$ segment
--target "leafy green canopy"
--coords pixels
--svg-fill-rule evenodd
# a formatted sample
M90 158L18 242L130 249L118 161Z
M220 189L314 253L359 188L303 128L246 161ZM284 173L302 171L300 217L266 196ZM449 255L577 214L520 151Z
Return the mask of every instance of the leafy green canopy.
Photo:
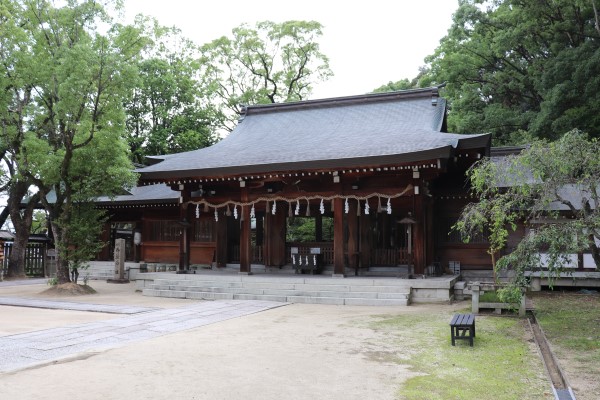
M321 53L317 40L322 34L322 25L314 21L287 21L279 24L268 21L258 23L252 28L244 24L232 30L232 37L222 37L202 46L201 75L209 102L217 105L222 128L231 131L237 121L242 105L297 101L305 99L312 92L312 85L316 82L328 79L332 75L327 57Z
M214 144L216 140L215 128L216 124L214 108L205 101L206 96L202 90L197 72L200 67L198 47L188 39L183 38L178 29L161 27L139 16L137 20L140 25L145 26L152 41L137 63L138 73L132 83L134 87L131 97L127 99L125 106L127 115L126 124L131 155L134 162L143 163L144 157L149 155L168 154L199 149Z
M492 132L495 144L522 144L536 138L556 139L564 132L576 128L589 133L593 137L600 136L600 49L600 34L599 15L594 1L579 0L534 1L520 0L460 0L458 8L453 17L453 24L435 52L425 60L429 63L429 81L447 84L444 95L450 102L449 129L459 133Z
M600 149L600 142L596 139L589 139L580 131L572 130L555 142L536 141L518 155L508 157L499 162L492 159L485 159L475 165L469 172L473 193L482 200L466 207L456 228L468 236L487 229L490 239L490 254L498 253L505 247L510 231L514 230L518 221L526 223L530 231L511 252L501 258L496 265L498 269L512 268L516 273L517 284L525 284L525 271L539 270L542 262L541 254L547 254L547 265L550 277L556 277L570 261L570 254L586 251L591 254L597 268L600 268Z
M49 215L58 252L58 282L69 281L69 263L78 262L81 253L89 256L97 246L97 229L101 220L101 212L86 209L82 206L100 195L115 195L136 181L128 156L123 103L131 91L137 72L134 62L147 42L139 27L112 25L108 13L99 3L89 0L69 0L58 6L48 1L3 1L0 6L2 67L0 75L2 112L2 144L13 157L11 165L17 178L38 189L40 198ZM84 225L88 228L86 236L78 233Z

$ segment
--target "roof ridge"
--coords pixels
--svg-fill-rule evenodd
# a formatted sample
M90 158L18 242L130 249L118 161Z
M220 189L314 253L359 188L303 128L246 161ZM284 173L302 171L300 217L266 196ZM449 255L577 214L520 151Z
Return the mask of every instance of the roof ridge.
M437 99L439 96L439 87L432 87L395 91L380 93L370 93L358 95L346 96L281 103L259 104L243 106L239 116L241 121L246 115L273 112L325 107L331 107L355 104L363 104L369 102L374 102L404 99L433 97Z

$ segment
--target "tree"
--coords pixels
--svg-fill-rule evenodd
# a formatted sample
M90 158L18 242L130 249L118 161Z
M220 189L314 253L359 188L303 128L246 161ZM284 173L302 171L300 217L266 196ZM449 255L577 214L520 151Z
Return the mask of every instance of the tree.
M233 29L231 38L222 37L202 46L201 70L204 87L210 102L218 105L218 114L222 128L231 131L236 124L242 105L298 101L305 99L311 94L312 85L316 82L328 79L332 75L327 57L320 52L317 40L322 34L322 25L314 21L288 21L280 24L266 21L257 23L255 28L251 28L245 24Z
M153 44L144 53L137 66L139 71L131 98L126 102L128 138L133 162L143 163L146 155L168 154L185 151L194 150L214 144L216 140L214 129L214 111L203 99L199 81L196 76L199 66L197 46L181 36L177 29L160 27L155 24L150 30L153 37Z
M447 83L444 95L450 102L449 129L460 133L491 132L495 144L523 143L522 135L553 140L569 129L577 128L587 132L593 137L600 137L600 117L597 111L600 106L600 41L599 13L594 0L568 0L546 1L500 0L491 2L482 0L460 0L451 28L434 53L425 60L429 63L431 82Z
M408 78L404 78L398 81L394 82L391 81L386 84L379 87L373 90L373 93L387 92L392 91L407 90L427 87L432 85L431 77L429 73L429 69L426 65L419 68L419 72L417 76L410 80Z
M60 8L47 1L6 1L2 3L2 51L11 57L3 59L2 83L5 104L13 105L3 117L3 145L13 156L15 173L9 187L15 187L17 178L37 188L36 196L47 211L57 250L57 277L59 283L69 282L69 268L87 248L93 248L98 239L93 228L101 223L100 211L91 211L86 207L96 196L117 194L136 181L126 148L123 102L131 90L130 83L135 81L136 71L134 67L136 58L147 41L140 27L113 25L105 9L93 0L69 0ZM81 227L86 227L85 240L79 240ZM105 25L99 28L100 23L111 27L104 33ZM20 114L14 119L15 108Z
M527 234L510 253L502 257L495 266L499 269L510 268L516 272L516 284L525 285L525 271L540 269L541 258L540 253L546 253L550 277L556 277L569 261L569 254L585 251L591 253L596 268L600 268L600 159L600 142L596 139L589 139L580 131L572 130L555 142L536 141L518 155L506 158L501 163L486 158L470 169L469 176L473 192L482 201L469 205L464 211L456 228L469 235L486 227L490 234L490 250L493 255L505 246L510 229L514 230L517 220L536 228Z
M21 171L18 162L33 102L34 88L31 80L35 79L34 71L22 71L33 63L33 57L30 50L33 45L23 28L25 21L21 6L15 2L3 2L0 7L0 90L0 167L5 173L0 181L0 193L7 194L7 205L0 216L3 224L9 215L15 231L13 249L9 257L7 277L25 277L25 253L34 211L40 195L31 195L33 181Z

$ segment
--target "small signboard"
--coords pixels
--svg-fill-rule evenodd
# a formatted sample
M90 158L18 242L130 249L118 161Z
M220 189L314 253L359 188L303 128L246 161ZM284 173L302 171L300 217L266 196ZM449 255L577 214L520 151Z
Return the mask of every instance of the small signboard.
M321 254L321 248L319 247L315 247L317 248L310 248L310 254Z

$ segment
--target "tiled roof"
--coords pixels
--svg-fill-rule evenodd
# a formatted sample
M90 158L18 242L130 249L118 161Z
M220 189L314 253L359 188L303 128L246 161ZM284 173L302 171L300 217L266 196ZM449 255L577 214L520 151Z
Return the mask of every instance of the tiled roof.
M163 157L164 161L138 170L144 179L196 176L214 176L243 173L343 167L399 163L449 157L455 148L480 148L489 146L490 135L464 135L443 133L446 100L438 98L437 88L404 91L290 103L250 106L236 128L225 139L210 147Z
M150 204L177 203L179 198L180 193L177 191L173 191L169 186L160 184L160 185L139 186L131 189L130 194L120 195L113 198L105 197L98 198L95 203L98 206L102 206L122 204Z

